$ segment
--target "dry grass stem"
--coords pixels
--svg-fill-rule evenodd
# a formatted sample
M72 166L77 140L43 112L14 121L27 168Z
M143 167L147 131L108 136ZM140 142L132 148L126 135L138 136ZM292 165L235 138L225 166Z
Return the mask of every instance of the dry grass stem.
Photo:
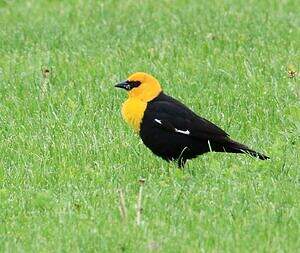
M136 210L136 221L138 226L142 225L141 224L141 217L143 209L142 206L142 198L143 186L145 182L145 179L141 179L139 180L140 186L138 196Z
M125 221L127 217L127 211L125 203L125 199L123 190L119 189L121 190L118 190L119 194L119 208L122 220Z

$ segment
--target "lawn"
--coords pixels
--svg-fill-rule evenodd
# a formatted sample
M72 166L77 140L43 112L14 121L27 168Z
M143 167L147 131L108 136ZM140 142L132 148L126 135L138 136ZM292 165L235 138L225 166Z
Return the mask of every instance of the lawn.
M300 5L295 1L252 0L247 2L237 0L219 1L117 1L65 0L37 1L0 0L0 252L266 252L296 252L300 247L300 104L299 68L300 60ZM149 72L159 80L167 93L181 100L199 114L225 129L234 138L271 157L270 161L262 161L243 155L209 153L189 162L184 170L177 169L176 164L169 164L152 154L121 118L120 107L126 96L125 92L115 89L113 85L135 71ZM136 225L136 206L141 177L146 180L143 186L141 225ZM128 216L121 217L119 191L123 194Z

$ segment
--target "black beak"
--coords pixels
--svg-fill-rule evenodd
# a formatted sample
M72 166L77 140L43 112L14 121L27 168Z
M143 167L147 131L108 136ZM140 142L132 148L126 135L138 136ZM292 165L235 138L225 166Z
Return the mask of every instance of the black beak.
M127 80L122 82L121 82L115 85L115 87L120 88L122 88L126 90L130 90L131 89L130 85Z

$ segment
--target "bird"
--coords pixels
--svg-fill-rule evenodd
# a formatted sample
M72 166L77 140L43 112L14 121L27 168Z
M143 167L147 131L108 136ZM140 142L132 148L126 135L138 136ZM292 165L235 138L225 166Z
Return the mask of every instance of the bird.
M250 148L230 138L229 134L219 127L206 119L199 116L181 102L163 92L162 87L157 79L151 75L143 72L136 72L128 77L126 80L116 84L115 87L125 89L128 94L128 99L122 104L121 113L123 118L139 135L145 145L156 155L169 162L176 161L179 168L183 168L187 161L208 152L222 152L248 154L263 160L269 159L269 157Z

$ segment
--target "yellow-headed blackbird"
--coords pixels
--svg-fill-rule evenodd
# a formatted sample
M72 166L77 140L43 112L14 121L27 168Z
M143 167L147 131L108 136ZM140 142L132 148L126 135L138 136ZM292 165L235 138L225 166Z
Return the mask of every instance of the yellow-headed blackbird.
M116 84L115 87L122 88L128 91L129 98L122 104L122 115L125 121L135 129L139 134L144 144L156 155L168 161L178 160L178 167L183 167L187 159L191 159L209 151L236 153L246 153L264 160L270 158L251 149L246 146L231 139L227 133L217 126L196 114L179 101L163 93L161 86L157 79L146 73L139 72L130 76L126 81Z

